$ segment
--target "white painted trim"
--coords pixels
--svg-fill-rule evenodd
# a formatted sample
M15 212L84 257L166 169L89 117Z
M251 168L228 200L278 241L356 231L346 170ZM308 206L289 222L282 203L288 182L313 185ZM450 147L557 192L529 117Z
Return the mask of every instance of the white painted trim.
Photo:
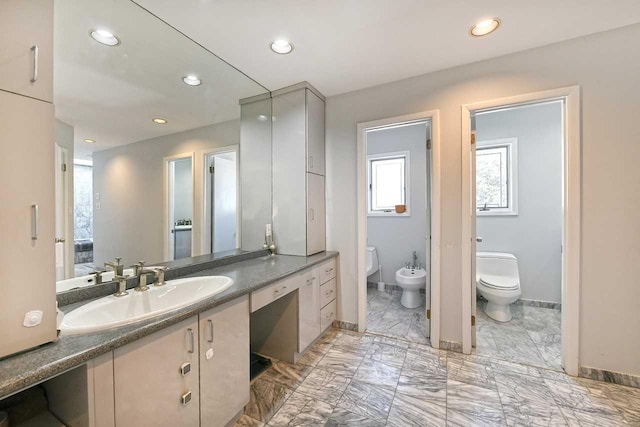
M581 177L582 173L581 154L581 121L580 86L572 86L463 105L461 117L462 131L462 189L461 193L462 211L461 223L462 227L462 319L463 353L471 353L472 329L470 321L472 296L471 247L472 243L471 228L471 171L470 120L472 111L509 106L526 104L555 99L564 99L563 128L564 133L563 144L563 195L562 312L562 365L567 373L574 376L578 375L579 361L580 281L581 269Z
M170 213L171 205L169 196L171 188L170 187L170 180L169 169L171 161L190 158L192 162L192 186L193 190L192 203L192 212L194 212L195 190L195 152L189 152L166 157L163 158L163 244L163 251L164 261L169 261L173 260L173 256L170 245L171 234L170 231L172 226ZM195 239L192 238L192 253L194 255L196 248L196 244ZM192 237L194 236L193 229L193 223L192 226Z
M211 205L210 204L210 182L208 178L208 161L210 156L232 152L236 153L236 203L237 207L236 214L236 248L240 248L241 244L241 213L240 174L240 148L239 144L235 144L228 146L215 148L203 151L202 156L203 163L202 174L203 192L202 196L203 206L203 215L201 221L201 250L200 254L210 254L210 247L211 225L209 221Z
M367 175L366 132L395 125L431 120L431 135L432 145L430 158L431 162L431 192L431 242L427 241L427 249L431 254L431 305L430 340L433 348L439 348L440 336L440 282L441 268L440 264L441 254L441 162L439 110L433 110L361 123L357 124L357 270L358 302L358 330L363 333L366 329L367 316L366 253L367 193L366 189Z

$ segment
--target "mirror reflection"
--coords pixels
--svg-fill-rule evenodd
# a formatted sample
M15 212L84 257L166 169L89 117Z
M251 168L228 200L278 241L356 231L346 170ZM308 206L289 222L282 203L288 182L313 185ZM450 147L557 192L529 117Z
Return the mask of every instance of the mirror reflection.
M271 165L269 156L271 140L271 104L267 89L129 0L55 0L54 99L56 111L56 275L58 292L113 280L115 270L129 276L141 261L147 266L206 254L262 248L265 224L271 222L271 191L260 182L270 181ZM259 163L263 176L242 176L242 164L246 159L248 167Z

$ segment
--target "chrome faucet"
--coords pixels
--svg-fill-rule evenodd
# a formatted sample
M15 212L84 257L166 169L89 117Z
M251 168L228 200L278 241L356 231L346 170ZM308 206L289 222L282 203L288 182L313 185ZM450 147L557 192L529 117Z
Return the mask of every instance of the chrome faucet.
M146 261L140 261L132 266L134 275L138 278L139 284L134 290L140 292L148 290L148 280L147 275L154 275L151 284L155 279L156 271L151 269L145 269L144 265Z
M118 291L114 294L112 294L116 297L119 297L124 296L129 294L126 290L127 278L130 276L115 276L114 278L118 283Z
M99 269L94 271L90 274L94 276L95 284L101 284L103 279L102 276L102 274L106 272L106 270L99 270Z
M413 264L412 268L414 269L418 268L417 259L417 255L416 251L413 251Z
M155 271L156 277L156 281L154 282L154 286L161 286L165 285L165 273L167 269L167 267L161 266L151 269Z
M124 271L124 267L122 263L121 262L121 257L115 257L115 262L111 262L109 261L104 263L105 269L112 268L114 272L115 276L123 276Z

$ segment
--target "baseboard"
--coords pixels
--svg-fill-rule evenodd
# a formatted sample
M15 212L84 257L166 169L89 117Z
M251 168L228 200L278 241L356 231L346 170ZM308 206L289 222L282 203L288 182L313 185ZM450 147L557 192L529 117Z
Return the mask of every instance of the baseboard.
M446 350L455 352L462 353L462 343L458 342L450 341L440 340L439 344L440 344L439 350Z
M581 366L579 369L578 376L589 379L611 383L631 387L640 388L640 376L622 373L600 369Z
M339 320L334 320L332 326L335 328L347 330L352 331L358 331L358 324L356 323Z
M523 299L519 299L513 304L533 307L547 308L552 309L561 309L561 303L533 300Z
M388 289L395 289L402 290L402 288L398 285L387 283L385 281L385 288ZM377 286L378 286L376 282L367 282L367 288L377 288ZM420 289L420 293L426 294L426 289Z

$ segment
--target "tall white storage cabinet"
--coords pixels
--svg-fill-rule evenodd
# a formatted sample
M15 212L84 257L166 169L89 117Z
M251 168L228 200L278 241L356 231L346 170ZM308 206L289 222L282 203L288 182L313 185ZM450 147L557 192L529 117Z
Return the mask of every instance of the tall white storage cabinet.
M290 255L305 256L324 251L326 247L325 198L325 99L313 86L305 82L272 92L273 126L273 224L278 253Z
M54 224L55 220L54 174L54 117L52 76L53 0L2 0L0 4L0 26L2 34L0 41L0 143L6 154L0 157L0 233L2 240L0 248L0 358L56 339Z

